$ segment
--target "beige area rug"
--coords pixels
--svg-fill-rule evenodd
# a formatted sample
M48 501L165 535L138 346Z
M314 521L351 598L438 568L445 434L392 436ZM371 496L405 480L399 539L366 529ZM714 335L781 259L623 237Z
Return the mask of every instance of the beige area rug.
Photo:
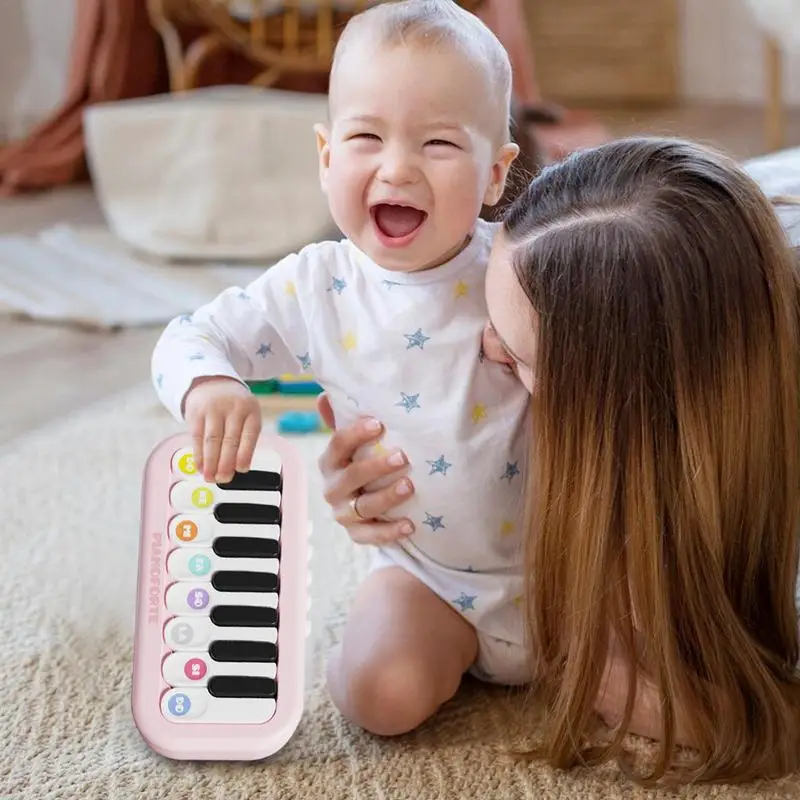
M0 236L0 312L43 321L65 323L107 329L164 324L176 316L193 311L231 285L244 285L260 275L270 264L178 263L136 253L103 226L74 226L63 224L45 230L35 236Z
M670 798L667 792L646 792L632 785L613 768L568 774L504 759L497 750L520 741L520 696L472 682L428 724L408 736L393 740L376 739L346 724L331 706L322 679L325 655L339 637L350 595L364 571L368 551L353 547L342 530L333 525L321 500L314 462L324 438L296 439L308 457L314 532L312 629L306 713L295 738L269 763L234 764L170 762L149 750L133 725L130 710L131 635L133 623L141 470L151 447L178 427L156 404L147 386L19 439L0 453L0 485L3 489L4 511L0 541L0 605L4 618L0 665L0 797L5 800L287 800L412 798L416 800L550 798ZM685 798L787 798L800 796L800 781L737 788L687 789L678 794Z

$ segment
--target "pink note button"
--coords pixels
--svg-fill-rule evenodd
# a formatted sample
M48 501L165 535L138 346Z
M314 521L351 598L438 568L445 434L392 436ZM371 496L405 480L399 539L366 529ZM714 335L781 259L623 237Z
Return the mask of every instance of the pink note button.
M191 680L200 680L204 678L207 672L207 666L203 659L195 657L195 658L188 659L184 667L184 673L186 677Z

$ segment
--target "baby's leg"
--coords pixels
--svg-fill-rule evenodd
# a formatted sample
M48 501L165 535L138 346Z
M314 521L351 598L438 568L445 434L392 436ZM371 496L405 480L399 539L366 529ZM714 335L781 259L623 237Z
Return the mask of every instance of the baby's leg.
M477 651L477 637L474 629L462 617L415 577L398 567L380 568L369 575L358 591L346 626L341 644L328 663L327 680L333 702L345 717L355 724L375 734L386 736L402 734L416 728L457 692L464 673L474 661Z

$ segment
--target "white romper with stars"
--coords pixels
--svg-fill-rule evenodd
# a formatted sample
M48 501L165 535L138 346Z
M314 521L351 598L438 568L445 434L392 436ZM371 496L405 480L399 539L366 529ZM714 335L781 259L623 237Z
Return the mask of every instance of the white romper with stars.
M165 329L152 355L153 378L160 400L181 421L183 400L195 377L220 374L241 380L266 380L288 372L308 372L329 394L338 427L366 414L383 422L386 432L376 450L402 448L408 456L415 494L392 514L411 518L416 532L398 543L376 548L374 568L396 564L416 576L477 629L480 650L472 672L484 680L513 685L529 680L520 605L522 588L520 539L528 426L528 392L507 369L482 357L481 338L487 315L484 290L486 267L497 225L478 220L472 240L461 253L440 267L416 273L398 273L381 268L347 240L312 244L280 261L245 288L230 288L193 314L176 318Z

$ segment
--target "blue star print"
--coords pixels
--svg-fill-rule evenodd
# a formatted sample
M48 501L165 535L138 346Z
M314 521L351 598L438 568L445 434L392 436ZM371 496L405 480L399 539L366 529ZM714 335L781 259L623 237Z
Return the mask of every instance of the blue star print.
M311 363L309 354L308 352L303 355L297 357L302 369L305 371L309 370Z
M340 296L347 285L344 279L337 278L333 277L331 287L329 287L328 291L336 291Z
M425 512L427 517L423 520L423 524L430 526L432 531L435 532L436 530L443 529L446 527L443 523L443 515L438 516L434 516L427 512Z
M179 317L180 324L183 324L192 322L192 315L190 314L184 314Z
M458 606L462 612L469 610L475 610L474 603L478 596L473 595L466 595L463 591L459 598L451 601L453 604Z
M440 473L446 476L447 472L447 469L453 465L451 463L446 461L443 454L439 458L434 461L428 460L425 462L432 466L429 475Z
M410 413L414 409L420 408L419 401L418 403L419 393L411 395L403 392L401 392L401 400L397 403L395 405L404 407L406 411Z
M163 381L164 377L164 375L159 373L156 377L156 382L159 389L162 388Z
M418 347L422 351L424 348L424 344L431 338L424 335L420 328L413 334L403 334L408 341L407 349L411 349L414 347Z
M402 285L398 282L389 280L383 280L382 283L390 290L395 286Z
M240 300L248 300L251 298L250 297L245 291L241 291L238 296Z
M517 466L518 462L511 463L507 461L505 472L501 475L501 479L507 479L510 483L513 477L520 474L520 472Z
M189 356L189 360L191 361L195 361L204 360L204 354L200 353L194 353Z
M270 344L262 343L257 351L257 355L262 356L260 357L265 358L268 354L272 354L272 345Z

